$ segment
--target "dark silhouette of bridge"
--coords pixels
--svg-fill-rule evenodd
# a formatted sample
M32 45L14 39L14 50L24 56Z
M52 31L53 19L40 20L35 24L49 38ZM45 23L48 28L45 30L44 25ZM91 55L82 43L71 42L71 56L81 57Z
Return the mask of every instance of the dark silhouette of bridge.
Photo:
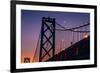
M81 23L81 25L70 28L67 28L58 23L57 23L55 18L45 17L43 17L42 20L42 24L40 32L39 37L37 44L36 50L33 58L33 62L37 61L35 62L50 61L57 61L72 60L79 60L90 59L90 33L89 29L90 30L89 26L90 26L89 22L82 25Z
M88 37L86 38L82 40L81 40L73 45L69 47L57 54L51 58L46 61L58 61L71 60L79 60L90 59L90 37Z

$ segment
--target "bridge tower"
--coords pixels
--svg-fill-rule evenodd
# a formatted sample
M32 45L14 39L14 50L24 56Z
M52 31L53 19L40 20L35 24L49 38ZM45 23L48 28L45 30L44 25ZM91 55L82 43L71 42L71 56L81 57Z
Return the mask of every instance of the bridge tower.
M39 58L39 62L43 61L43 60L48 54L49 58L55 55L55 19L53 18L47 17L43 17L42 20L41 33L41 38L39 39L41 39L40 43L40 47Z

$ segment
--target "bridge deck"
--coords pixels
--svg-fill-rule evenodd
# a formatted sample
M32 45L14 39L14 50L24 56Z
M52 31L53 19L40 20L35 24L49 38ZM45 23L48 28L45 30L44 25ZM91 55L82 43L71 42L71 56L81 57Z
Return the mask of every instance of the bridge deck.
M81 40L78 42L69 47L57 54L51 58L46 61L58 61L71 60L81 60L90 59L90 37L89 37L87 38L86 38L82 40Z

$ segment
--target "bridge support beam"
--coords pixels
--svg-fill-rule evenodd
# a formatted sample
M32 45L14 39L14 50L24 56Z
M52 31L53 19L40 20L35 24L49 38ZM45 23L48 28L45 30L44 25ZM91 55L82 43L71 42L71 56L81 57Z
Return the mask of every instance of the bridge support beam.
M39 62L43 61L46 56L49 56L49 58L54 56L55 54L55 19L54 18L46 17L48 18L44 17L43 16L42 21L41 32L41 36L40 47L39 60Z

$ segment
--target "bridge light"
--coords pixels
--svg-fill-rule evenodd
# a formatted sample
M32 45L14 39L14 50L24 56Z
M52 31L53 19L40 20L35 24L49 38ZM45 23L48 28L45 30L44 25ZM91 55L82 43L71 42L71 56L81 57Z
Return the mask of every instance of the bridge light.
M61 41L64 42L64 40Z
M86 34L85 36L84 34L84 38L88 38L89 35Z

